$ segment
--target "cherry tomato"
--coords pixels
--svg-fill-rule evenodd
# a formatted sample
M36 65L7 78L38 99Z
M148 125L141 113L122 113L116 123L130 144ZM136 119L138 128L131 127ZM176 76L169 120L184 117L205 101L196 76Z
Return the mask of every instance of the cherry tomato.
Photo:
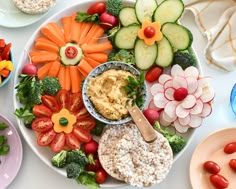
M229 161L229 165L232 170L236 171L236 159L232 159Z
M104 11L105 13L106 8L106 4L104 3L99 2L94 4L90 7L89 8L87 11L87 14L94 15L92 14L97 14L101 15Z
M221 169L218 164L212 161L206 161L203 165L204 168L208 173L215 174L219 173Z
M51 117L52 115L52 111L44 105L34 105L33 110L32 109L33 114L37 117Z
M234 142L227 144L224 148L224 152L227 154L231 154L235 152L236 152L236 142Z
M153 66L153 67L149 69L146 73L145 77L146 81L150 82L150 83L158 80L158 79L163 72L163 68L162 68L158 66Z
M1 54L2 61L3 60L9 60L10 50L12 44L10 43L6 45L3 50Z
M88 142L84 144L84 152L87 154L96 154L98 149L98 142L92 139L93 140L91 140Z
M0 53L1 53L6 44L4 39L0 39Z
M57 134L52 128L51 130L47 130L49 131L39 133L37 140L38 145L42 146L46 146L50 144L56 136Z
M118 18L112 15L107 12L105 12L101 14L100 17L100 25L105 29L110 29L117 25L118 25Z
M44 132L49 130L53 127L53 123L50 118L44 117L42 118L36 118L32 123L32 129L37 132Z
M100 162L98 158L95 158L94 160L94 164L87 164L86 166L86 170L89 171L94 171L94 172L100 169L102 169L101 163Z
M74 113L77 113L83 105L82 97L81 93L73 93L70 98L70 105L69 110Z
M68 59L72 59L76 57L78 53L78 50L73 46L68 46L67 48L66 46L65 53L65 54Z
M144 35L148 38L152 38L155 34L156 32L154 27L150 26L149 26L145 28L144 31Z
M53 152L57 153L61 151L64 147L66 138L65 134L63 132L61 133L57 133L56 137L55 137L51 143L50 147Z
M77 119L77 121L74 126L85 130L89 131L93 128L95 127L96 123L95 119L90 116L91 117L86 117L79 119Z
M51 110L53 111L51 112L58 112L60 109L59 105L57 101L53 96L47 95L43 95L41 98L43 104Z
M72 150L76 149L80 149L81 144L78 139L73 133L68 133L70 134L66 134L66 145Z
M90 117L90 115L86 108L83 106L83 108L82 106L76 114L77 119L79 120L83 120L85 118Z
M89 131L84 130L79 128L74 128L73 130L73 134L78 138L80 142L89 142L92 138L92 137Z
M210 180L214 187L216 187L218 189L224 189L228 187L229 183L229 182L226 178L219 174L214 174L210 176Z
M96 182L100 184L105 182L107 178L108 175L104 169L99 169L101 170L96 171Z
M61 90L57 93L56 98L58 102L62 109L63 108L69 109L70 103L70 94L67 90L63 89Z

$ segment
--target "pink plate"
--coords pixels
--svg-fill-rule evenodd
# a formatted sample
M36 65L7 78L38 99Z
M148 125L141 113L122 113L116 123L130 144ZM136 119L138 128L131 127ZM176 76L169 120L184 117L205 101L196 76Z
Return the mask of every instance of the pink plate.
M6 128L8 129L0 130L0 135L4 135L8 138L7 142L10 147L10 149L9 153L5 156L0 156L0 162L1 160L0 167L0 189L4 189L13 181L17 174L20 168L22 160L22 143L17 131L13 125L8 119L1 115L0 116L0 121L5 123L10 127Z
M218 173L223 176L229 181L229 185L227 189L236 189L236 173L230 168L228 164L231 159L236 159L236 152L232 154L226 154L224 151L224 146L232 142L236 142L236 128L228 128L217 131L209 136L198 145L193 154L190 164L190 178L192 189L215 189L212 184L209 180L211 174L206 172L203 168L204 162L209 161L213 161L219 165L222 170Z

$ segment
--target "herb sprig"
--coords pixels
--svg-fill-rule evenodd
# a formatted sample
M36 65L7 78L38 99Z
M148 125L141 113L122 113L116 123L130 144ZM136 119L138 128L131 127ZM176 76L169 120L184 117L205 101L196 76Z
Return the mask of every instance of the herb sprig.
M3 135L0 135L0 156L2 156L7 155L10 150L10 147L7 143L7 137ZM4 130L9 127L8 126L6 123L5 123L1 121L0 122L0 130Z

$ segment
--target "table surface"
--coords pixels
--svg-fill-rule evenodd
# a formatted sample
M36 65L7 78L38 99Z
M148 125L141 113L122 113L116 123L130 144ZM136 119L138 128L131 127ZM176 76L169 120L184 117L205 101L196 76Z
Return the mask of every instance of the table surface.
M213 111L211 115L205 119L201 127L197 129L190 144L179 159L174 164L168 176L163 182L156 186L151 187L149 188L168 189L173 189L177 188L186 189L190 189L191 187L189 176L189 166L192 155L196 147L205 137L219 129L230 127L234 127L236 123L236 119L231 110L229 102L231 89L235 82L235 72L226 73L218 70L208 65L204 58L204 51L207 41L205 37L201 34L196 25L192 13L186 12L182 20L183 25L187 26L192 31L194 38L193 46L199 58L204 75L211 76L210 83L215 90L216 94L213 106ZM10 119L14 124L18 130L22 140L23 146L23 159L20 171L15 179L8 187L8 189L17 189L21 188L28 189L34 188L35 189L51 189L52 187L58 189L71 189L86 188L80 185L79 185L73 180L67 179L50 169L35 155L23 138L18 128L14 114L13 99L13 95L14 82L13 84L13 77L7 85L0 89L0 113ZM79 0L60 0L57 4L47 15L37 22L28 26L14 29L10 28L0 27L0 38L4 38L8 42L12 42L13 45L12 50L13 50L16 63L17 63L26 43L34 31L49 17L64 8L70 6L79 2ZM135 187L127 186L123 188L131 189Z

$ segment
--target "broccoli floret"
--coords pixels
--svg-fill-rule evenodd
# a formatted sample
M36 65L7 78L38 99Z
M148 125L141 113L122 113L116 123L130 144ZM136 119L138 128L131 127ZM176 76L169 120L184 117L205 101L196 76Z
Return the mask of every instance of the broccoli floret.
M108 59L108 61L118 61L127 63L131 64L135 64L135 59L133 51L128 50L124 49L121 49L117 51L113 51L109 54Z
M41 99L41 95L43 91L42 87L41 80L37 80L34 78L33 77L31 84L31 90L29 92L29 97L28 95L30 103L30 104L34 105L35 104L40 104L42 102Z
M69 164L73 162L74 163L78 163L76 164L80 165L81 168L83 168L87 165L88 161L88 159L86 155L82 150L81 150L78 149L74 150L67 152L67 158L66 163Z
M187 67L194 66L196 67L197 63L196 57L195 57L193 53L188 51L189 50L186 50L182 51L178 51L174 53L174 55L173 64L177 64L181 66L184 71Z
M66 165L66 169L67 177L70 178L74 178L74 179L78 177L83 170L83 168L81 168L80 164L73 162L70 163Z
M186 139L185 139L181 136L179 136L174 133L172 133L166 129L161 128L161 127L158 121L157 120L154 124L154 129L161 133L168 141L171 147L174 154L179 152L183 149L186 144Z
M53 166L60 168L62 168L66 165L67 151L63 150L61 151L52 157L51 162Z
M56 95L59 90L61 90L61 86L59 82L58 78L54 77L50 77L46 76L47 77L43 78L42 83L43 92L47 94L52 96Z
M120 11L122 7L122 0L108 0L106 6L106 11L112 15L117 16L118 16Z

